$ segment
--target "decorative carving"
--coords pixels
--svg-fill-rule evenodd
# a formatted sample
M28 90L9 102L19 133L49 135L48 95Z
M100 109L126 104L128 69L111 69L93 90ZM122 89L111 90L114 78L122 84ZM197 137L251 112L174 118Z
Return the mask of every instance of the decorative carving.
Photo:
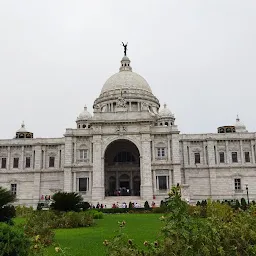
M98 104L97 103L94 107L94 112L100 112L101 110L101 106Z
M125 132L127 131L127 127L123 126L117 126L116 129L116 133L120 133L118 134L121 135Z
M144 102L141 103L142 111L148 111L149 110L149 106L148 103Z
M118 98L116 107L123 108L127 108L126 102L127 104L126 100L122 97L122 95L119 97Z

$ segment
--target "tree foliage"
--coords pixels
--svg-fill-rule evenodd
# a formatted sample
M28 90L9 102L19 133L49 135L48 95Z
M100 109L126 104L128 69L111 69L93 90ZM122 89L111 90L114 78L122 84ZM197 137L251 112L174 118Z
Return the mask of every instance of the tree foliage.
M10 193L12 192L2 187L0 187L0 208L1 208L6 205L15 201L15 197L16 198L14 194Z
M51 208L58 211L79 211L80 207L81 204L83 200L81 196L77 193L73 192L70 193L66 192L57 192L59 193L55 193L52 197L53 203L51 204Z
M141 255L146 256L165 256L169 255L184 256L224 256L237 255L241 256L256 255L256 207L245 211L235 211L227 204L222 204L218 202L207 201L203 201L200 206L194 206L196 211L191 215L191 208L186 202L181 199L181 194L180 187L173 187L170 193L167 202L167 214L160 219L165 222L162 231L162 240L155 242L144 241L145 249L143 250L138 249L133 242L131 247L125 236L120 234L111 241L107 241L107 255L124 255L136 256ZM204 208L204 217L200 214L194 214L200 208ZM117 253L125 252L127 253L117 254Z

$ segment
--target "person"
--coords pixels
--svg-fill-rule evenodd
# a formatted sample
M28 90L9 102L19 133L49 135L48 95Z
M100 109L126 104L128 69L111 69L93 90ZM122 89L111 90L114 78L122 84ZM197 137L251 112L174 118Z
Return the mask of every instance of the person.
M97 209L101 208L100 207L99 201L96 206Z

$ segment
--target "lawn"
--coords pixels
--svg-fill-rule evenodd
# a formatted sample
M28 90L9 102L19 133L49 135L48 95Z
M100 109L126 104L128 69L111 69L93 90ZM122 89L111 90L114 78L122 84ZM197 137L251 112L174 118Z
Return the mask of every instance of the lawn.
M107 214L109 215L104 215L104 219L96 220L96 225L92 227L85 228L65 229L60 229L56 230L56 242L60 244L61 248L66 248L65 250L67 254L65 255L79 256L83 255L90 256L100 256L105 255L105 248L102 242L106 239L111 239L115 235L118 228L118 221L126 221L125 233L127 233L131 239L134 239L135 244L140 244L142 248L144 240L153 241L159 236L159 232L161 227L161 223L159 219L161 215L157 214ZM57 255L54 251L54 247L50 247L46 255ZM21 222L18 219L17 222Z

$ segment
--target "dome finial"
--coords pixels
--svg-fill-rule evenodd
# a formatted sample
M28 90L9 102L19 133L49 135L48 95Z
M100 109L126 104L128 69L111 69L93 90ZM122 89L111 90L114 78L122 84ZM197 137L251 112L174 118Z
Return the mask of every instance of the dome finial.
M237 116L236 121L238 121L239 123L240 119L238 113Z
M87 105L85 103L84 108L84 110L87 111Z
M168 107L167 106L166 102L165 104L164 102L164 108Z
M25 128L24 120L23 122L22 120L21 128Z

